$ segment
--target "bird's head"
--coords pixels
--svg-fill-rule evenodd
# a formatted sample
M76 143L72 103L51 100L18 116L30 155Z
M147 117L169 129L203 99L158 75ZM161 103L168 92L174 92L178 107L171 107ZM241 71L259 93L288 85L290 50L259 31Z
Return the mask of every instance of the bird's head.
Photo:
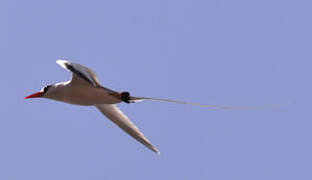
M47 97L50 92L53 91L53 85L48 85L44 87L38 92L37 92L25 97L25 99L34 98L36 98Z

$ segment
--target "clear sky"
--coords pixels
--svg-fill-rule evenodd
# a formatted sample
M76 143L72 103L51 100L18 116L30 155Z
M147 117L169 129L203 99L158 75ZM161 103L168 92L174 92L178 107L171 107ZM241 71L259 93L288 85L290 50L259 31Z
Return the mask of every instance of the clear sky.
M0 134L0 180L56 180L150 179L171 179L188 180L192 179L215 180L308 180L312 179L311 111L312 43L312 2L308 0L263 0L259 1L237 0L168 0L146 1L142 0L86 1L63 0L45 1L1 0L0 11L1 107ZM119 91L130 91L132 95L175 99L209 104L242 106L280 104L291 102L289 106L251 110L216 110L193 106L154 102L146 102L131 104L119 104L120 108L129 116L160 151L160 155L155 154L131 138L114 125L93 107L75 106L43 99L23 100L24 96L37 91L47 84L68 80L72 75L55 64L56 59L65 59L88 66L96 72L103 86Z

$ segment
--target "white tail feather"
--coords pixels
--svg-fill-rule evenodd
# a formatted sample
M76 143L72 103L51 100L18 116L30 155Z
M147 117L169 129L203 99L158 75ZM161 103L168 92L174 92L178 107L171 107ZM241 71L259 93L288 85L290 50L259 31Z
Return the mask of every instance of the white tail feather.
M168 99L155 98L143 97L131 97L130 101L133 102L140 102L146 100L158 101L165 102L175 103L182 104L187 104L195 106L205 107L219 109L255 109L271 107L284 106L282 105L275 105L257 106L225 106L211 105L207 105L198 103L190 102L180 101Z

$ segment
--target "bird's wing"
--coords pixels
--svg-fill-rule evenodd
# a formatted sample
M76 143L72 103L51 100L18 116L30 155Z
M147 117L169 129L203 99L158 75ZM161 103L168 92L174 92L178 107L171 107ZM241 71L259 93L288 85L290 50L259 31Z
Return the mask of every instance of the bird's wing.
M100 110L105 116L122 129L131 136L144 145L156 153L159 154L159 152L140 131L130 120L116 105L108 104L104 104L96 106L98 110Z
M76 84L86 84L91 85L97 87L101 86L100 85L99 81L96 75L93 71L86 67L82 65L75 63L70 62L65 60L58 60L55 62L65 69L71 71L73 74L72 78L71 83Z

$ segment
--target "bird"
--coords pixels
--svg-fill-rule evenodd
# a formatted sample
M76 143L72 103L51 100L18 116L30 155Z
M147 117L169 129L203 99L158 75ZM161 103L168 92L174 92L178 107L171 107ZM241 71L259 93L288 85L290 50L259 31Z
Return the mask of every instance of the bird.
M179 101L167 99L144 97L139 97L131 96L129 92L125 91L120 92L112 90L101 85L97 76L92 70L80 64L71 62L67 60L58 59L56 63L72 73L72 77L69 81L52 84L45 86L38 92L32 94L25 97L25 99L36 98L44 98L64 102L69 104L87 106L94 106L105 116L115 124L139 142L154 152L160 154L159 150L152 144L132 121L115 105L123 102L128 104L131 103L140 102L146 100L169 102L183 104L188 104L206 107L226 109L231 107L226 106L206 105L190 102Z

